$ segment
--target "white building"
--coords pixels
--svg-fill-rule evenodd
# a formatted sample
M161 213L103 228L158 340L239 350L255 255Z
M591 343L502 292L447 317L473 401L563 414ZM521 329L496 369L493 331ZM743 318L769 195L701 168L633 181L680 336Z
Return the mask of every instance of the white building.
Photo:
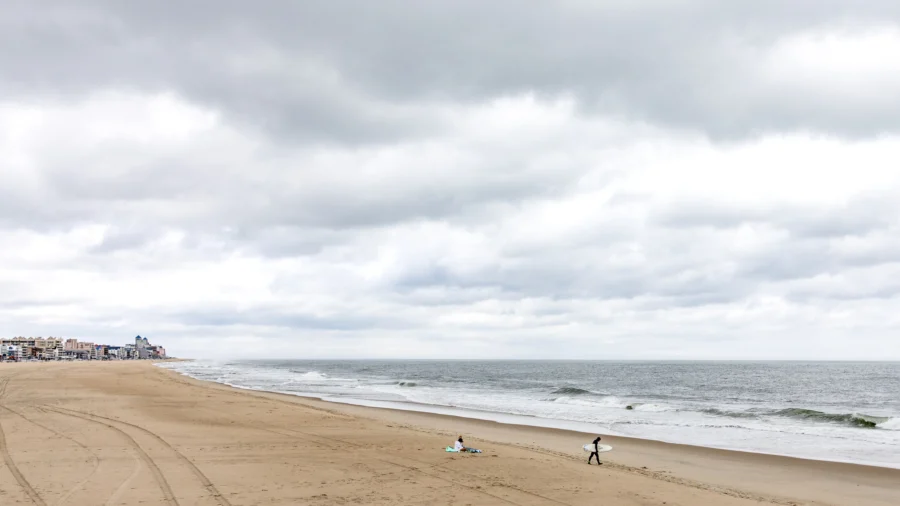
M54 360L58 358L63 348L63 339L51 337L47 338L35 337L16 337L0 339L0 347L16 346L18 354L18 359L31 358L35 358L43 360Z
M3 345L0 349L0 353L4 360L21 360L21 355L20 348L15 345Z

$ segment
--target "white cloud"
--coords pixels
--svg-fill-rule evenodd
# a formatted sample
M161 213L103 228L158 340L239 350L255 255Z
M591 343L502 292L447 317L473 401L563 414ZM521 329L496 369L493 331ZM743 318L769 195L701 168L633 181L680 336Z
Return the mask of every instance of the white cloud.
M825 99L875 104L882 103L885 97L897 98L897 90L900 86L900 61L895 57L900 51L900 27L891 23L879 26L849 27L843 29L827 28L787 35L774 44L763 59L763 78L771 87L823 94Z

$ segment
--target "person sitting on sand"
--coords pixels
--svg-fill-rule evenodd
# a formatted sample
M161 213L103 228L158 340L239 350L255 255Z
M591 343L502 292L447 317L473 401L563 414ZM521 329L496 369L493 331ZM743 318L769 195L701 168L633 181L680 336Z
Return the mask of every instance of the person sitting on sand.
M464 445L462 436L459 436L458 440L456 441L454 446L455 450L459 451L460 452L464 452L468 450Z

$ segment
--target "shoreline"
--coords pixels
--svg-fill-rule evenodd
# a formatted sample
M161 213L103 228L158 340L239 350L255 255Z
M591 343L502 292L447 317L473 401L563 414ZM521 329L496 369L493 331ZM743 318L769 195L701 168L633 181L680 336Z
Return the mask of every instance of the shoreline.
M416 413L496 423L503 425L530 427L587 434L599 434L605 437L614 437L618 439L642 441L687 447L802 460L806 461L849 465L896 470L900 470L900 462L892 463L873 462L832 459L719 446L698 444L621 434L603 427L585 422L545 418L532 415L525 415L494 411L459 408L450 406L402 401L371 401L359 399L334 397L328 398L309 393L299 393L262 389L197 378L177 370L164 367L159 367L170 372L198 381L220 385L242 391L261 392L313 400L330 404L412 413Z
M509 424L453 416L334 403L307 397L231 387L224 384L195 379L154 363L44 363L0 368L0 451L5 465L0 465L0 503L91 505L102 504L188 504L201 506L373 504L392 505L475 505L603 504L611 506L665 506L844 505L895 506L900 503L900 470L731 451L614 436L601 436L614 450L601 455L602 466L588 465L582 447L595 433ZM460 435L483 454L445 453L443 449Z
M603 435L603 443L613 445L613 451L601 454L605 464L612 464L613 468L659 480L696 487L738 497L753 497L757 500L779 504L803 504L811 495L815 497L813 504L832 504L826 498L843 496L842 491L867 485L879 488L885 483L900 483L900 469L888 467L723 449L624 436ZM332 412L423 431L441 431L451 444L457 433L469 434L465 439L495 445L513 445L580 462L586 458L581 446L589 442L597 433L565 429L512 424L451 415L334 402L314 397L233 386L218 382L196 379L171 369L159 368L182 380L235 392L254 397L275 398ZM798 476L820 483L816 494L809 494L804 485L794 483ZM900 502L900 488L895 499Z
M741 449L710 446L617 434L610 432L596 432L550 425L555 422L570 423L565 421L535 417L527 417L537 420L548 421L547 425L520 423L467 416L461 414L439 413L425 410L405 409L397 407L379 406L329 399L308 395L292 394L262 390L245 389L251 391L256 391L303 398L333 404L377 410L383 410L404 413L414 413L455 419L476 421L521 428L541 429L586 435L592 435L596 434L605 437L644 443L655 443L680 447L755 455L784 458L815 463L822 463L846 465L877 469L900 470L900 462L894 467L873 463L832 460ZM525 418L527 415L514 415L506 413L486 411L483 413ZM469 413L478 411L470 410L460 410ZM225 385L234 388L244 390L244 388ZM455 408L446 408L451 410ZM579 422L570 422L576 424Z

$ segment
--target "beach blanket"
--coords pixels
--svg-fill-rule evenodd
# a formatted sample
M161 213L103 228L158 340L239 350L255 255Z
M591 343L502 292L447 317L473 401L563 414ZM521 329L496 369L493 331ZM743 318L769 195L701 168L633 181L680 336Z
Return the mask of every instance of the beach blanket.
M482 453L482 451L477 449L470 448L466 448L465 452L474 453ZM459 451L452 447L448 446L447 446L445 450L445 452L450 452L459 453Z

